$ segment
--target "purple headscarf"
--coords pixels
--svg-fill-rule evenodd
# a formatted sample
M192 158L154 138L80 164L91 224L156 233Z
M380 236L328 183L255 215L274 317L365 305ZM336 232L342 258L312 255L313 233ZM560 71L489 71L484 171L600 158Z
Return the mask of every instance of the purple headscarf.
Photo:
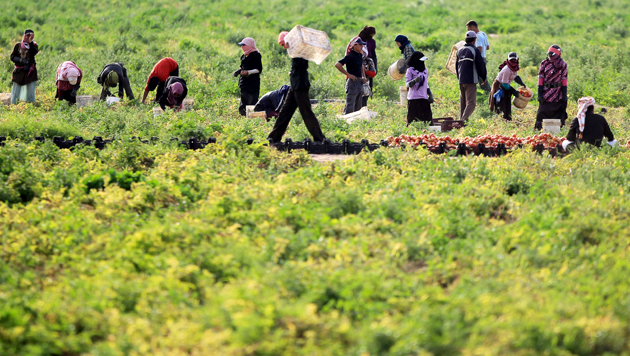
M169 91L167 99L169 103L169 104L174 105L178 102L174 95L175 94L181 95L183 93L184 89L182 84L180 83L175 83L173 84L172 84L168 87Z

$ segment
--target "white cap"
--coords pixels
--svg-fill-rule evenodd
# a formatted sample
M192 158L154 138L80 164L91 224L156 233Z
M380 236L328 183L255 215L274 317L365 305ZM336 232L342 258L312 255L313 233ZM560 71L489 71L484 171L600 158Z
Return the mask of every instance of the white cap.
M78 78L77 77L69 76L68 78L68 82L72 85L76 85L77 83Z

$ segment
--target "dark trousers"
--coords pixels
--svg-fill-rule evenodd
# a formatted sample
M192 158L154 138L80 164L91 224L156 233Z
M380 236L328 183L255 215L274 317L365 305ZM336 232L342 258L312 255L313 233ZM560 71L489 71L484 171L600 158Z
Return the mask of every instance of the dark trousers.
M127 96L128 100L133 100L134 96L128 78L123 78L119 81L118 85L122 87ZM109 89L107 89L103 88L101 92L100 100L106 100L107 96L111 96L112 94ZM122 100L122 95L120 95L120 97ZM120 90L119 93L120 94Z
M259 91L257 91L253 93L245 92L241 91L240 98L239 110L239 114L242 116L246 116L246 106L254 105L258 102L259 96Z
M542 124L544 119L561 119L561 127L563 127L568 116L566 111L567 109L567 101L561 102L547 103L549 102L541 102L538 109L536 118L535 129L542 130Z
M315 141L323 141L325 137L320 127L319 123L312 110L309 95L309 89L297 90L290 89L286 96L285 101L281 109L272 131L268 136L268 139L272 139L275 142L279 142L286 131L293 115L298 108L306 126Z
M496 104L496 99L492 98L495 102L495 111L498 115L502 113L505 120L512 121L512 97L517 95L518 91L512 87L510 90L503 89L503 96L500 102Z
M56 97L59 101L66 100L71 104L75 104L76 102L76 92L74 96L73 94L73 90L61 90L57 89L57 92Z
M159 83L156 90L156 96L155 101L158 102L159 102L162 94L164 90L165 82L165 81ZM176 67L170 74L169 72L169 76L179 76L179 67Z
M415 121L431 122L432 118L432 113L431 106L428 99L413 99L408 101L407 125L408 125Z

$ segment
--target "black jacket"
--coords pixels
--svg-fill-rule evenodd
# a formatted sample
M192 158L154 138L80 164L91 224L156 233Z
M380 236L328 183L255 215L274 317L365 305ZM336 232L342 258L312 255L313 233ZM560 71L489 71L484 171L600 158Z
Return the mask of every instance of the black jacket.
M467 44L459 50L457 54L456 72L459 80L459 84L477 84L478 80L474 75L475 69L481 81L486 81L487 73L486 65L479 49L472 44Z
M263 70L261 53L257 52L251 52L248 56L242 55L241 58L241 63L240 70L251 70L258 69L259 73L255 74L251 74L247 76L240 76L239 81L239 87L242 92L251 93L259 93L260 89L260 75Z
M182 104L187 95L187 88L186 81L180 77L171 76L166 80L163 91L159 99L159 103L162 109L165 110L167 106L176 109L178 109ZM176 98L176 104L172 105L168 102L169 86L177 82L182 83L184 90L180 97Z
M606 120L603 116L588 111L585 117L585 125L581 141L587 143L594 145L599 147L604 136L610 141L614 141L614 136ZM566 138L570 141L577 141L579 130L579 123L577 118L574 118Z
M310 84L308 70L309 65L308 60L301 58L292 58L292 65L290 75L290 82L291 90L307 90L310 88Z
M120 63L111 63L104 66L101 72L97 78L97 82L102 85L105 81L110 72L115 72L118 76L119 80L118 89L118 97L123 98L123 89L125 90L129 99L134 99L134 97L127 74L126 68ZM108 90L103 88L100 99L105 100L108 94Z
M39 51L38 46L34 41L28 45L30 46L26 59L22 59L20 55L20 43L16 44L10 56L11 61L18 67L13 70L12 81L19 85L25 85L38 80L35 57Z

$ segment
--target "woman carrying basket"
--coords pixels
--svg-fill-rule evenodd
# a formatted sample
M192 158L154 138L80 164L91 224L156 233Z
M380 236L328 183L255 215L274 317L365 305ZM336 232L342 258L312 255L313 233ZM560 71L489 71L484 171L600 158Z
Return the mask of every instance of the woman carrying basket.
M512 121L512 116L511 110L512 102L512 96L519 97L520 93L510 85L513 81L524 87L527 87L518 74L519 68L519 58L516 52L510 52L506 61L499 65L499 69L500 71L493 83L489 98L489 102L490 110L500 114L502 113L505 120Z

